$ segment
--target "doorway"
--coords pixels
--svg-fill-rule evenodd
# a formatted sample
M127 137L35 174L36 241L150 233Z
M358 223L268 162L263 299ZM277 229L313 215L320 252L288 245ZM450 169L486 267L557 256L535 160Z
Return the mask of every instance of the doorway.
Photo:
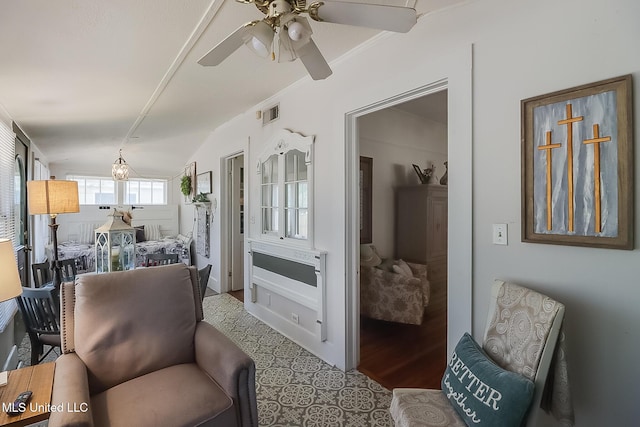
M379 312L373 316L387 319L382 320L364 316L360 317L360 358L358 369L385 387L391 389L399 387L438 388L444 371L446 361L447 329L447 188L446 184L447 140L447 89L420 97L358 117L359 148L361 163L363 158L369 159L373 173L370 186L372 199L368 204L360 203L361 243L374 246L382 261L373 271L368 264L362 287L367 286L367 311L376 311L372 306L372 296L385 290L379 281L396 275L382 272L399 259L426 267L430 284L429 300L419 325L395 322L397 317ZM389 305L404 304L391 293L382 297ZM362 220L367 222L371 231L363 234ZM410 286L406 289L412 294L422 287L416 283L416 288ZM406 286L405 282L394 282L397 289ZM425 168L429 171L426 186L424 172ZM423 175L416 174L416 167Z
M225 162L226 176L226 185L225 198L227 234L226 238L227 244L227 258L226 262L228 269L227 275L228 279L227 290L231 292L236 298L241 298L244 288L244 220L245 214L244 191L245 180L244 165L244 154L240 153L227 158Z
M447 255L449 267L447 271L447 356L452 354L456 343L465 332L472 332L472 270L473 200L472 196L473 158L472 116L473 94L472 76L473 64L472 45L452 50L449 55L436 65L432 64L425 68L422 77L423 85L406 87L400 83L395 95L376 100L372 99L366 104L353 105L344 115L346 177L345 181L346 219L345 250L346 291L345 296L346 326L345 369L356 369L360 359L360 308L359 269L360 259L358 194L359 190L359 149L358 118L366 114L446 89L448 93L448 168L452 173L448 183L449 190L447 219L449 226Z
M30 286L30 257L31 245L28 243L30 238L27 205L27 190L26 185L28 174L29 161L28 161L30 141L15 123L12 130L16 133L15 144L14 181L14 219L17 263L22 285L26 287Z

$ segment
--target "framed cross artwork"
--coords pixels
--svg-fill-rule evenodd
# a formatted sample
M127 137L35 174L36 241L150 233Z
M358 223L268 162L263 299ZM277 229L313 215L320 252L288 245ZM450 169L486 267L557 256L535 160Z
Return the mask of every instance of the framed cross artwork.
M522 241L526 242L622 249L633 249L633 142L632 81L631 74L531 98L521 101L522 133Z

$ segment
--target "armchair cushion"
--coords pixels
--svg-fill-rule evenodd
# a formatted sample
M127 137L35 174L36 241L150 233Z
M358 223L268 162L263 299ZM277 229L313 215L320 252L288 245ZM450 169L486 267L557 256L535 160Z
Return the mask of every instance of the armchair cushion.
M404 260L400 259L394 264L393 269L394 272L400 274L404 275L406 277L413 278L414 276L413 272L406 262Z
M80 276L75 289L75 310L74 314L75 336L75 351L87 366L92 395L136 377L170 366L194 361L194 338L196 322L190 272L186 269L146 269L143 274L137 270L98 275Z
M442 382L442 390L460 417L469 425L480 425L496 427L516 427L520 426L532 400L534 389L533 382L519 374L502 369L490 360L469 334L465 334L458 343L447 367Z
M375 246L368 244L361 244L360 247L360 264L370 267L374 267L379 265L382 261L376 250Z
M236 416L232 401L224 392L217 383L212 381L195 363L172 366L153 372L118 385L91 397L91 405L94 415L95 426L134 426L138 427L171 426L199 426L210 420L216 426L236 426ZM158 393L158 390L173 390L167 394ZM153 396L153 399L145 399L140 396Z

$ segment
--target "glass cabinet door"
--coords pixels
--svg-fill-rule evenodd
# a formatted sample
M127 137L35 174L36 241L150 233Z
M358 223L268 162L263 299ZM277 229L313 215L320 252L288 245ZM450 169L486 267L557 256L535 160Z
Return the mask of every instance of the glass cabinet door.
M275 153L262 163L261 198L262 232L269 234L277 233L279 229L278 224L279 219L278 212L279 205L278 176L278 156Z
M308 221L308 193L307 166L305 162L305 154L298 150L291 150L284 154L285 172L285 236L290 238L301 239L307 239Z

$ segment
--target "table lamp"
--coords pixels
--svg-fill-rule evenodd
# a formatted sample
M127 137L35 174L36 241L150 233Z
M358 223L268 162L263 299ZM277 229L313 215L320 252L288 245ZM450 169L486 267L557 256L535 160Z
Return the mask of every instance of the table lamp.
M21 281L18 270L13 245L11 241L7 239L0 239L0 301L6 301L19 296L22 292L22 288ZM0 372L0 386L6 385L7 381L7 372Z
M54 259L52 264L53 276L53 283L56 289L59 289L61 282L61 272L58 257L57 231L58 227L56 220L57 214L71 213L75 213L79 212L78 184L76 181L56 180L41 180L37 181L27 181L27 188L29 211L30 215L46 214L50 215L50 227L52 231L52 235L54 252Z

